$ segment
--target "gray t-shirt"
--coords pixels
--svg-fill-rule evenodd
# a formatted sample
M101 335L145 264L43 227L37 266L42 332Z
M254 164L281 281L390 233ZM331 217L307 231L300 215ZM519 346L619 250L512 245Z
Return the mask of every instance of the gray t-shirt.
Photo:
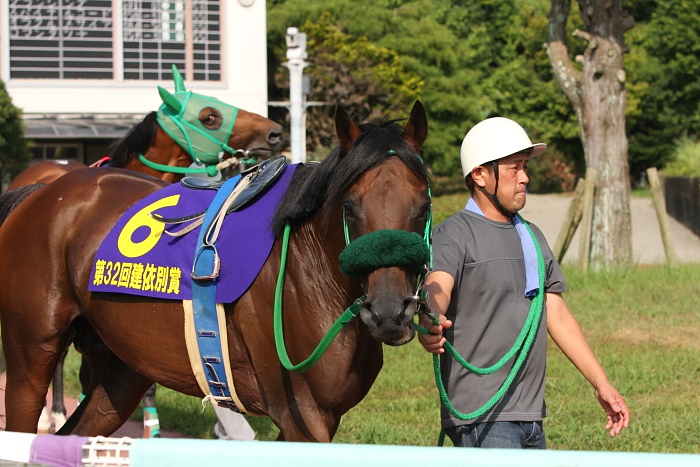
M522 329L530 310L531 300L525 296L525 271L523 251L517 229L509 222L496 222L470 211L462 210L441 223L433 234L433 270L449 273L455 281L447 316L453 323L453 327L445 330L445 336L459 354L469 363L482 368L491 366L500 360L512 347ZM538 421L547 415L544 400L547 334L546 325L546 307L544 307L537 335L527 358L504 397L492 410L476 420L459 420L442 405L442 428L484 421ZM442 376L449 398L455 409L463 414L473 412L483 406L501 387L514 363L515 357L510 360L498 371L489 375L479 375L466 370L446 351L441 357ZM567 290L563 275L541 231L534 224L529 224L538 241L544 259L546 272L545 287L547 292L561 293Z

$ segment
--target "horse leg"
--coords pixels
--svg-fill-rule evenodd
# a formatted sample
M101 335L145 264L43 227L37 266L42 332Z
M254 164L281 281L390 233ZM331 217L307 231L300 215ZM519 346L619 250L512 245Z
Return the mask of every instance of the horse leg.
M67 351L65 351L59 360L54 373L52 387L52 399L51 418L53 419L55 431L58 431L66 421L66 409L64 404L63 373L64 364L67 353Z
M62 435L72 434L84 436L110 436L126 422L137 407L146 390L154 383L135 371L110 351L104 350L98 355L91 355L85 356L90 366L90 381L85 398L57 434Z
M44 342L41 347L42 352L25 353L26 347L14 345L4 345L7 361L7 377L5 390L6 430L19 432L36 433L41 413L46 404L46 396L54 370L62 353L58 343Z
M160 432L159 420L156 405L156 401L155 397L156 393L156 384L153 384L146 392L143 398L143 415L144 431L143 438L157 438L161 437Z
M49 410L45 403L42 408L41 412L37 426L37 434L51 434L51 417L49 414Z

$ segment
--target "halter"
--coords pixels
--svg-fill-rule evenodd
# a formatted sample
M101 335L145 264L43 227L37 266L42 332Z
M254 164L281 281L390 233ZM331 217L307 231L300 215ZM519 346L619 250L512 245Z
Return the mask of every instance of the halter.
M413 267L419 271L416 280L416 290L412 297L418 304L424 304L428 294L423 287L428 272L432 265L432 202L426 217L426 222L422 238L416 233L402 230L390 229L374 231L359 237L351 242L345 211L343 214L343 224L346 247L340 256L341 271L351 277L357 277L380 268L392 266L402 266ZM432 200L431 190L428 184L428 196Z
M229 137L232 132L238 111L237 107L225 103L214 98L186 91L183 78L174 64L171 69L175 86L175 94L171 93L158 85L158 90L163 102L157 112L157 120L162 129L181 147L189 154L196 165L206 165L202 169L193 168L173 167L149 161L140 153L138 159L145 165L156 170L181 174L188 173L206 173L210 176L214 176L223 168L241 162L249 163L258 161L248 157L253 150L233 149L227 145ZM203 126L199 119L199 112L206 107L211 107L217 110L222 116L224 124L216 130L211 130ZM231 161L222 161L225 152L234 155ZM240 154L249 159L243 160L234 156Z
M288 246L291 227L286 225L283 235L280 268L275 293L273 323L275 344L279 359L282 364L287 371L303 372L309 368L317 362L343 327L357 317L366 298L366 293L355 300L334 323L311 354L303 361L295 365L289 359L284 338L282 315L282 299ZM432 202L427 215L422 241L425 242L423 254L418 247L415 252L401 261L402 265L413 265L420 268L417 278L416 291L412 297L417 303L419 308L426 303L427 292L422 288L430 266L432 268ZM419 236L413 232L391 229L371 232L351 242L345 213L343 213L343 224L346 247L341 254L341 258L346 257L346 267L349 258L354 257L354 252L358 251L364 241L359 244L357 242L374 234L374 239L389 235L397 239L402 239L415 247L415 237ZM377 256L382 258L367 261L367 267L386 267L387 255L383 254L381 250L373 248L368 257ZM430 187L428 183L428 195L432 201ZM388 150L389 155L396 153L392 150ZM341 271L343 268L341 259Z

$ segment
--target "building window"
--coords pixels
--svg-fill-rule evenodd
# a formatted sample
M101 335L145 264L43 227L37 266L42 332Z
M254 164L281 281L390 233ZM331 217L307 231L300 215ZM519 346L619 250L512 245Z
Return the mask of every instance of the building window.
M33 158L38 161L39 160L64 159L69 159L81 162L83 161L82 146L81 144L60 143L47 143L35 142L33 149Z
M9 9L10 31L10 78L87 79L113 79L112 0L10 0Z
M9 0L10 38L10 78L49 79L170 80L173 63L182 72L191 67L194 80L220 81L222 65L221 49L220 0L176 0L152 1L122 0L120 14L114 14L112 0ZM123 76L115 76L115 69L123 69ZM115 60L120 60L122 67L115 67ZM114 43L117 36L122 38L121 43Z

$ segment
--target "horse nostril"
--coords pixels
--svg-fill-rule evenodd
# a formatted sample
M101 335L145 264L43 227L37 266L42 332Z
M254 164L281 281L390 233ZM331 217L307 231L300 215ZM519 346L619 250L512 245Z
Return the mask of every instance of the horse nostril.
M281 126L276 126L270 131L269 132L267 136L267 142L272 145L275 145L281 143L283 139L283 131Z
M404 313L412 311L415 312L416 306L417 306L417 302L416 298L412 297L410 297L403 300L404 309L403 307ZM413 310L411 310L411 307L413 307Z

